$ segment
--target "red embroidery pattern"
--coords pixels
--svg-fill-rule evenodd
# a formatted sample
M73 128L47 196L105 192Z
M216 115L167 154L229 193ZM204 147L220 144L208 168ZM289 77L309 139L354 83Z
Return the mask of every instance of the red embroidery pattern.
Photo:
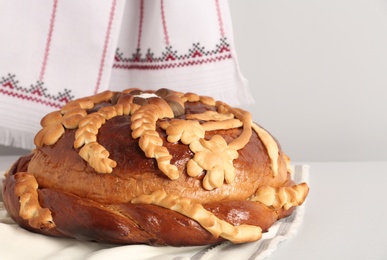
M144 69L155 70L189 66L215 62L232 58L229 44L226 37L220 39L218 44L211 50L207 50L199 43L194 43L185 54L180 54L170 46L166 46L165 51L163 51L160 56L156 57L150 48L144 55L139 47L135 51L130 57L126 57L124 53L117 47L113 68L124 69Z
M222 37L225 37L225 33L223 23L222 14L220 6L219 0L215 0L217 13L219 25L220 33Z
M174 43L171 43L168 28L168 6L165 5L164 0L160 0L161 23L164 39L165 49L157 57L152 49L147 49L145 54L143 49L141 49L141 40L143 28L144 11L144 0L141 0L139 8L139 19L138 36L136 50L130 54L125 53L119 48L116 49L115 59L113 64L113 68L120 69L125 69L129 70L133 69L146 70L157 70L175 68L199 65L207 63L213 63L232 58L229 44L225 32L221 7L219 0L214 0L214 4L216 8L216 13L219 29L219 42L211 50L207 50L199 43L193 43L191 48L189 48L187 52L181 53L174 49Z
M46 44L43 61L40 74L39 81L44 81L44 76L47 64L47 62L51 45L52 36L53 34L55 21L56 15L57 10L58 0L54 0L53 5L50 22L48 35L47 38Z
M138 37L137 44L137 48L140 48L141 44L142 32L143 23L144 11L144 0L141 0L140 5L140 13L139 24Z
M61 107L65 104L73 99L74 97L69 89L64 89L63 92L58 92L58 94L54 95L47 93L47 88L44 87L44 82L40 81L37 81L36 84L30 86L30 88L19 86L19 81L15 80L16 75L8 73L7 77L2 77L0 81L0 93L10 96L25 100L31 101L43 104L49 106L57 108Z
M94 94L97 94L99 91L101 80L103 74L103 70L107 53L109 41L114 17L115 13L116 5L116 0L112 0L109 16L109 18L106 32L104 41L104 45L101 59L100 64L99 70L97 78L97 82L94 90Z
M165 43L168 47L170 45L168 32L167 27L165 13L164 2L165 1L161 0L161 13L163 29L165 41Z

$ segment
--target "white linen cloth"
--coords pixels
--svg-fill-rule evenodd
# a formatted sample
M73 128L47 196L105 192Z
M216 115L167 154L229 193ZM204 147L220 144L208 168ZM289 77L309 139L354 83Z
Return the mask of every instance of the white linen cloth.
M111 47L117 43L124 5L126 1L118 0L107 1L99 0L87 1L67 0L37 1L6 0L0 2L0 10L4 10L0 16L0 27L2 38L0 42L0 144L9 145L25 148L33 148L33 136L40 129L39 120L50 111L57 110L63 105L70 100L107 89L115 49Z
M127 259L140 260L163 259L168 260L172 259L177 260L187 259L194 260L213 260L222 259L226 260L243 259L264 259L277 249L279 243L284 241L295 235L303 219L305 207L305 203L294 211L292 215L279 221L270 228L268 232L263 234L262 239L256 242L237 245L227 242L214 246L186 247L155 247L144 245L140 245L118 246L79 241L72 239L55 238L29 232L16 225L8 215L4 207L1 196L0 198L0 257L3 259L23 260L27 258L37 260L43 259L50 260L59 259L84 260ZM308 182L309 174L309 165L295 165L293 172L293 180L297 183ZM0 184L2 186L2 175L1 173Z
M182 91L191 91L203 95L209 95L234 105L252 102L245 80L239 70L233 42L232 24L227 0L127 0L65 0L38 1L5 0L0 2L0 29L2 37L0 44L0 144L30 149L34 148L33 137L40 128L39 121L47 113L58 109L68 101L100 92L107 89L120 90L131 87L146 89L170 88Z

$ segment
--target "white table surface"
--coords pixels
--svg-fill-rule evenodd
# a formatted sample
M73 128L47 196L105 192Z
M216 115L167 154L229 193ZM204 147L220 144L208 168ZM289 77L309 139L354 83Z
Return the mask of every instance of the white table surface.
M384 162L362 162L310 163L310 173L309 178L310 192L306 202L304 219L298 231L297 235L282 243L271 256L269 260L288 259L317 259L362 259L366 260L387 259L387 209L385 199L387 199L387 161Z
M369 260L376 259L387 259L387 208L384 199L387 199L387 161L379 162L302 162L311 166L309 180L310 192L305 205L305 215L297 234L279 245L276 251L270 256L268 260L289 259L312 259L316 260L323 259L365 259ZM8 169L9 163L16 160L18 156L1 156L0 161L0 169Z

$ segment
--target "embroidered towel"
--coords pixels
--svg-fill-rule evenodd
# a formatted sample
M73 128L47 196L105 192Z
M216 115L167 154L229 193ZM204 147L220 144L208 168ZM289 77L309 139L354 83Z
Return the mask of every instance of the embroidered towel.
M146 89L171 88L179 90L196 92L202 95L209 95L234 105L252 102L246 83L239 70L233 42L232 27L229 7L226 0L188 0L184 1L170 0L89 0L81 1L73 0L31 1L7 0L0 2L0 10L8 10L0 15L0 29L4 39L0 43L0 144L30 149L34 148L33 137L40 128L39 121L46 113L58 109L68 101L100 92L107 89L120 90L131 87Z
M246 83L240 72L233 42L233 33L229 7L227 1L217 0L208 0L162 1L128 1L124 13L118 45L114 59L112 75L110 82L110 89L121 89L125 86L138 88L157 89L164 87L211 96L218 100L224 101L232 105L252 103L252 99L247 88Z
M58 109L67 102L73 99L107 89L115 49L111 47L117 44L125 1L121 0L106 1L102 0L86 1L69 0L63 1L58 0L46 1L33 0L29 1L13 0L0 1L0 9L4 11L0 17L0 28L3 39L0 44L0 144L16 146L29 149L33 148L33 136L40 128L39 122L41 117L51 111Z

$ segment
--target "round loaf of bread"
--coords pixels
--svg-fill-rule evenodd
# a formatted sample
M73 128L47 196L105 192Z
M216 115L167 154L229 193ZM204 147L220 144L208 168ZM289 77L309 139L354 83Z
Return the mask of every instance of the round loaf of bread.
M259 240L274 222L291 214L295 207L303 203L308 193L307 183L296 184L291 180L289 160L274 137L253 121L250 113L205 96L162 89L155 91L144 91L137 89L128 89L121 92L108 91L92 96L71 101L59 110L46 115L41 121L42 128L35 137L36 148L28 155L20 158L7 172L3 192L4 204L10 215L20 226L31 231L48 235L117 244L140 244L186 246L213 244L228 240L234 243L241 243Z

